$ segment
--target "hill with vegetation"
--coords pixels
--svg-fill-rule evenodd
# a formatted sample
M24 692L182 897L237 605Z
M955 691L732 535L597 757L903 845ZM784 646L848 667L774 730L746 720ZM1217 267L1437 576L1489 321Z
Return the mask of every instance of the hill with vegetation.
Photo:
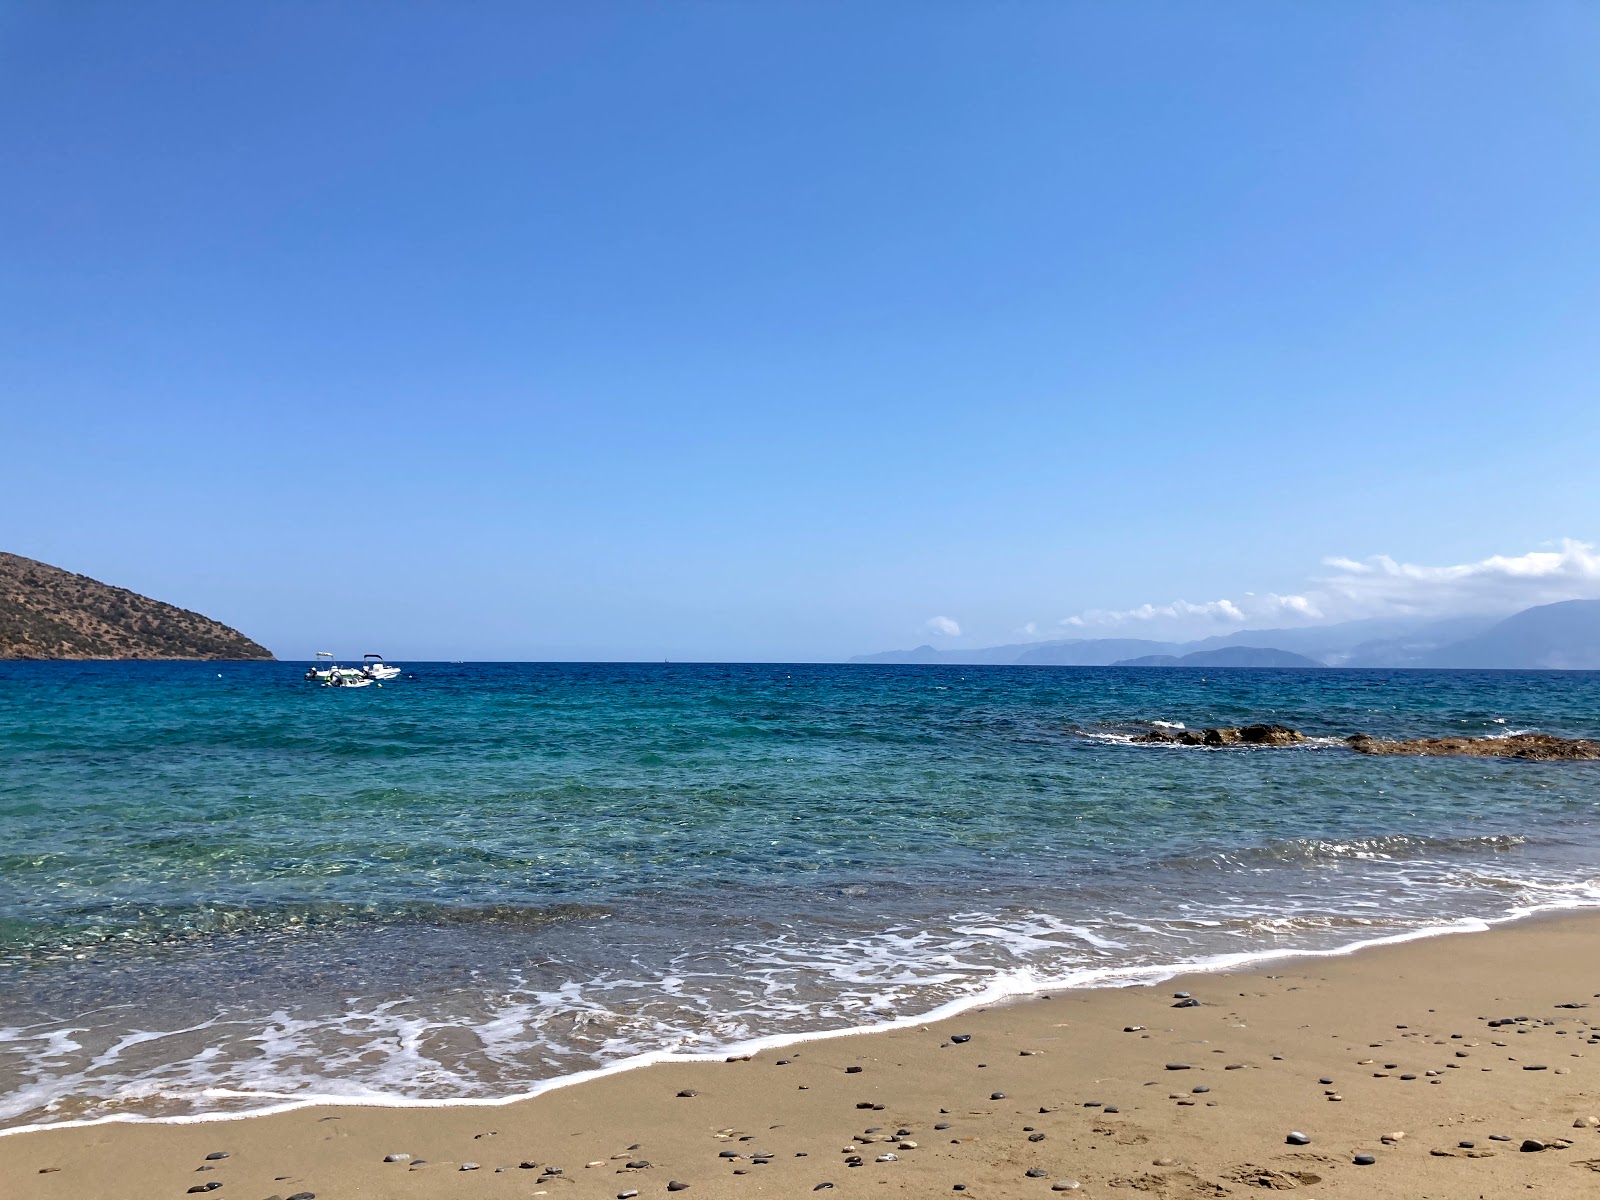
M230 627L202 615L22 556L0 552L0 659L89 659L260 660L274 658L270 651Z

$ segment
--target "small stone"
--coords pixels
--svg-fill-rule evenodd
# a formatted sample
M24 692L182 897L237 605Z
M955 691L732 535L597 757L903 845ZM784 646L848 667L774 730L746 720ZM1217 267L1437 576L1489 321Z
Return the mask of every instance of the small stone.
M1457 1147L1463 1149L1471 1149L1475 1148L1475 1142L1468 1140L1463 1140L1457 1142Z
M1406 1135L1404 1132L1396 1131L1382 1136L1380 1140L1384 1143L1393 1145L1404 1139Z
M538 1165L536 1161L529 1160L519 1162L519 1169L528 1170L537 1169Z
M1116 1106L1106 1106L1103 1110L1104 1113L1111 1114L1116 1114L1120 1113L1120 1109Z
M1039 1168L1030 1168L1025 1172L1025 1176L1029 1178L1040 1178L1047 1177L1049 1172Z
M1181 991L1173 993L1173 999L1187 999L1191 998L1191 993L1184 991Z
M964 1044L970 1042L971 1038L971 1034L957 1034L950 1037L950 1042L954 1044Z
M1303 1132L1297 1131L1291 1131L1286 1137L1286 1143L1293 1145L1307 1145L1311 1143L1311 1138Z
M1546 1150L1546 1144L1542 1141L1530 1138L1525 1140L1521 1143L1520 1150L1526 1153L1540 1152Z
M937 1123L932 1127L936 1130L946 1130L952 1128L951 1123Z
M1201 1085L1193 1088L1191 1090L1193 1094L1200 1094L1209 1093L1210 1089L1208 1086Z
M1356 1154L1353 1159L1354 1165L1374 1165L1376 1161L1375 1155L1367 1154Z
M695 1097L699 1094L695 1089L684 1089L677 1092L677 1097L682 1098L690 1098Z
M634 1200L639 1194L636 1189L631 1189L618 1193L617 1200Z
M684 1182L673 1180L667 1184L667 1191L672 1192L682 1191L688 1189L690 1185Z
M1124 1027L1123 1032L1142 1032L1146 1027L1139 1025L1130 1025Z
M1322 1077L1317 1081L1322 1085L1330 1085L1334 1082L1332 1078L1328 1077Z
M1573 1128L1600 1128L1600 1116L1591 1116L1583 1117L1576 1119L1573 1124Z
M189 1187L186 1191L190 1194L210 1192L219 1188L223 1185L219 1182L214 1181Z
M286 1200L315 1200L315 1193L307 1191L291 1194Z
M892 1153L886 1153L876 1157L874 1161L881 1163L893 1162L898 1161L898 1156Z
M480 1169L480 1164L473 1162L462 1162L459 1167L459 1171L465 1172L468 1171L474 1171Z
M1006 1094L1002 1092L995 1092L991 1094L990 1099L998 1101L1006 1098Z
M724 1150L719 1153L719 1158L726 1159L738 1159L743 1156L738 1152L733 1150Z
M1179 1165L1179 1160L1169 1157L1163 1157L1151 1161L1153 1165L1159 1167L1173 1167Z
M652 1164L649 1160L638 1159L626 1162L625 1168L635 1170L642 1170L651 1168Z
M1522 1069L1526 1071L1541 1071L1548 1070L1548 1067L1545 1065L1525 1064Z
M1170 1007L1184 1009L1201 1006L1201 1001L1191 997L1180 1000Z
M383 1162L388 1163L404 1162L411 1159L411 1154L389 1154L384 1157Z
M863 1073L863 1068L858 1065L854 1065L846 1067L846 1073L852 1074Z
M1031 1143L1036 1143L1041 1142L1046 1139L1046 1135L1042 1133L1032 1133L1027 1140Z
M1068 1191L1079 1190L1081 1186L1080 1182L1074 1179L1069 1180L1058 1180L1052 1184L1052 1191Z
M834 1188L834 1183L825 1181L814 1186L813 1191L828 1190Z
M1191 1065L1186 1063L1172 1063L1170 1062L1165 1065L1165 1069L1169 1071L1180 1071L1192 1069Z
M229 1152L219 1151L205 1154L205 1161L217 1161L229 1158L230 1156Z
M918 1149L920 1144L913 1140L904 1140L898 1143L897 1148L902 1149Z

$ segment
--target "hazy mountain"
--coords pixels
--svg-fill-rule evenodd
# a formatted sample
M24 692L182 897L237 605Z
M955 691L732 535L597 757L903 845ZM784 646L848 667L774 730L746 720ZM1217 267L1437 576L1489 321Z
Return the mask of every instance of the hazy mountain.
M1214 649L1193 652L1179 656L1159 654L1124 660L1111 665L1125 667L1181 667L1310 668L1323 669L1325 664L1306 656L1279 649L1250 646L1227 646Z
M272 659L272 653L233 629L201 615L37 561L0 552L0 659Z
M1600 600L1573 600L1529 608L1500 621L1478 635L1447 645L1425 655L1422 665L1431 667L1533 669L1600 669Z
M964 650L939 650L932 647L853 657L850 662L1045 665L1325 666L1381 668L1455 667L1600 669L1600 600L1576 600L1532 608L1503 619L1481 615L1435 619L1418 617L1370 619L1289 629L1249 630L1182 643L1116 638L1057 640ZM1213 659L1195 657L1231 649L1288 657L1254 661L1243 658Z

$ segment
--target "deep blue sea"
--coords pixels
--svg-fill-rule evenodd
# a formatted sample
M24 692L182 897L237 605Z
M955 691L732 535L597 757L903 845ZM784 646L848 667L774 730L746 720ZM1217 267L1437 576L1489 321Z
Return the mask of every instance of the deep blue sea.
M1275 951L1329 948L1600 899L1600 764L1362 757L1342 747L1344 735L1499 735L1524 729L1600 737L1600 673L1559 673L728 665L412 664L384 688L331 689L303 681L304 664L0 663L0 1126L247 1110L310 1097L490 1098L520 1094L571 1074L657 1052L712 1052L752 1039L907 1020L951 1004L1036 989L1148 978L1154 969ZM1155 721L1194 728L1256 721L1289 723L1314 739L1296 748L1211 750L1130 744Z

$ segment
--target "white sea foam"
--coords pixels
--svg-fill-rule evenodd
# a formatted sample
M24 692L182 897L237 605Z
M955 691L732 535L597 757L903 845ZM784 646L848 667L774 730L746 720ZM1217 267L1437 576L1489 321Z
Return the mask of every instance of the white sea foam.
M213 1040L185 1059L116 1082L97 1076L130 1049L153 1040L217 1032L230 1024L222 1019L166 1032L143 1031L115 1038L78 1071L45 1072L7 1098L4 1113L59 1112L64 1097L99 1091L94 1117L39 1121L3 1130L0 1134L118 1122L201 1123L328 1104L407 1108L503 1105L591 1079L660 1062L704 1062L831 1037L914 1026L1038 991L1157 983L1178 975L1237 969L1290 958L1339 956L1369 947L1484 929L1541 912L1600 905L1600 879L1554 882L1474 875L1472 884L1515 888L1523 898L1494 916L1433 920L1326 945L1252 946L1155 962L1127 963L1127 944L1088 926L1040 913L957 915L942 934L900 928L854 941L808 946L787 935L742 948L755 1007L681 1022L653 1020L638 1028L619 1027L606 993L652 990L665 1000L690 998L698 981L689 971L652 980L619 978L509 995L480 1018L408 1016L404 1000L350 1004L343 1014L306 1019L279 1011L252 1031L240 1024L236 1032L260 1050L254 1066L223 1060ZM428 1043L436 1035L472 1036L483 1060L524 1073L557 1024L583 1024L586 1017L609 1031L594 1053L609 1061L481 1095L482 1082L445 1063ZM1151 933L1174 948L1193 938L1183 928L1249 941L1321 930L1374 931L1393 922L1325 913L1242 914L1150 923L1118 921L1119 934ZM84 1048L74 1029L0 1029L0 1045L38 1039L54 1061ZM828 1003L795 995L797 971L827 982ZM761 1030L784 1011L817 1027L774 1032ZM153 1102L182 1103L194 1111L161 1115L138 1110ZM330 1027L348 1037L341 1049L329 1050ZM925 1001L943 988L961 989L932 1006ZM1350 899L1346 908L1375 908L1375 902ZM1063 949L1080 958L1061 966ZM429 1088L455 1094L422 1095Z

